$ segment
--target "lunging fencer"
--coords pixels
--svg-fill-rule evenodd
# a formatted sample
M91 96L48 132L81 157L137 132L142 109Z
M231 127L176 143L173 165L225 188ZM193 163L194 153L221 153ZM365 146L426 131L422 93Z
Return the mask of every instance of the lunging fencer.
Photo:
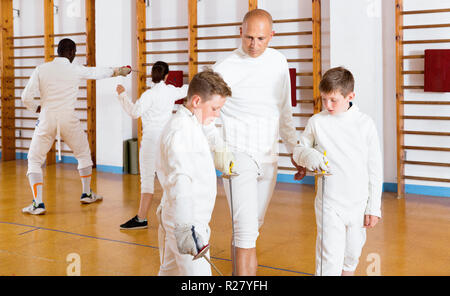
M101 79L120 75L125 76L130 73L130 69L126 67L111 68L89 67L73 64L76 52L75 42L70 39L66 38L59 42L57 51L58 55L54 60L38 66L33 72L24 90L21 98L26 108L33 112L39 113L39 118L36 125L28 153L28 169L27 174L33 195L33 203L21 211L25 213L34 214L44 214L46 210L43 200L43 175L42 168L48 152L51 148L56 138L62 138L72 151L78 162L78 170L81 178L82 188L81 203L92 203L103 198L91 190L92 163L89 144L86 134L75 111L75 107L79 86L82 80L93 79ZM33 98L40 95L40 103Z
M151 68L153 86L144 92L135 104L128 97L124 87L119 84L116 89L118 94L118 99L126 113L135 119L140 118L142 119L143 132L139 154L140 177L141 187L141 196L139 208L137 215L121 225L120 229L126 230L147 228L148 224L147 218L153 195L156 170L156 155L162 130L172 116L172 112L176 101L187 96L188 85L185 85L180 88L165 83L169 74L169 67L167 63L158 60Z
M208 127L205 132L215 153L215 157L222 158L222 154L233 154L235 172L240 174L232 179L233 211L235 242L232 246L235 257L236 275L256 275L257 267L256 244L260 229L264 222L264 217L273 193L277 177L278 143L280 135L288 152L292 154L294 148L297 143L297 138L292 116L290 79L287 61L283 54L267 46L274 35L271 15L265 10L257 9L248 12L244 17L241 32L241 46L225 58L219 61L213 66L213 70L221 74L232 90L233 96L228 99L221 111L220 117L223 123L224 136L213 126ZM229 205L230 201L229 182L225 179L223 183ZM305 175L305 171L299 167L299 173L300 179Z
M366 228L371 228L376 225L381 217L382 169L382 157L376 128L372 119L367 115L361 112L355 104L351 102L355 96L353 75L346 68L338 67L329 70L325 73L319 87L321 93L324 110L310 118L306 127L300 138L299 144L294 148L294 159L298 164L312 171L327 171L332 175L326 176L326 184L322 184L324 178L319 178L319 188L315 200L315 211L317 228L316 251L316 275L354 275L366 238Z
M231 96L231 91L220 75L210 70L206 70L195 75L189 85L187 100L184 105L180 106L163 130L160 140L159 154L157 158L157 175L163 190L163 196L157 210L157 214L160 224L158 231L158 237L160 252L160 266L159 275L205 276L212 275L210 266L207 260L200 259L192 260L200 255L209 257L208 244L210 236L210 229L209 224L214 207L217 190L217 180L214 162L207 139L203 131L203 126L212 124L217 117L227 97Z

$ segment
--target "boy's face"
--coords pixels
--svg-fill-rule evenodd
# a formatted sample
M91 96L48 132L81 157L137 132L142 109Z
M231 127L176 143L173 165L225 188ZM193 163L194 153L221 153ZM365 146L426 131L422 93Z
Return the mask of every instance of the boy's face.
M192 101L192 104L194 108L194 113L199 121L204 125L208 125L213 122L217 118L218 118L220 114L220 110L226 101L226 98L216 94L212 95L210 99L206 101L202 100L200 96L195 96Z
M328 111L331 115L334 115L342 113L348 110L348 109L350 105L350 101L354 98L355 94L354 92L349 93L345 98L339 90L330 93L324 94L326 93L321 93L322 101L323 108Z

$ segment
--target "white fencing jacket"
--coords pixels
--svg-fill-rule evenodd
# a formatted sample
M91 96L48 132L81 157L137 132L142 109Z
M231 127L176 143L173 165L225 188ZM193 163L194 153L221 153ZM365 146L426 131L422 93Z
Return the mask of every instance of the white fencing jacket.
M41 112L50 111L74 111L81 81L89 79L101 79L113 76L113 68L89 67L71 63L66 57L56 57L53 61L42 64L36 67L31 76L22 94L22 100L25 107L34 113L39 105L34 99L40 92L40 98Z
M152 88L145 91L137 102L133 103L127 96L126 92L122 92L118 97L126 113L135 119L141 117L143 128L143 138L150 136L150 131L162 130L163 128L171 118L174 105L176 101L183 98L187 95L188 85L183 85L183 87L179 88L172 85L167 85L162 81L155 84Z
M166 216L175 217L172 223L193 225L200 229L208 228L215 202L217 188L216 183L216 174L213 160L208 142L203 132L201 123L186 107L180 106L178 110L170 120L161 134L160 155L157 159L157 175L164 191L161 202L162 212L166 211Z
M232 90L232 97L228 98L221 110L221 117L224 127L224 139L233 151L246 152L258 162L276 162L278 158L278 142L280 135L290 154L297 142L296 134L292 119L291 96L289 69L286 58L275 49L267 48L261 56L255 58L248 56L240 47L223 60L217 62L213 67L216 72L220 73Z
M382 167L382 159L379 141L375 124L369 116L359 111L358 107L353 104L346 112L336 115L331 115L326 110L319 113L310 118L304 132L302 133L298 147L313 147L322 153L326 150L326 156L329 161L329 167L332 175L327 177L324 200L341 215L348 215L352 217L367 214L381 217L381 201L383 176ZM296 148L294 154L294 160L298 160L302 150Z

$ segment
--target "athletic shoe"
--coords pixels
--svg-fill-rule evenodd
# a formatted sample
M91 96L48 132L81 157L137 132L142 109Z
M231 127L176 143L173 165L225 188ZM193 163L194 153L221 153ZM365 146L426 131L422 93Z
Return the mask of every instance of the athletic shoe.
M139 229L143 229L148 227L148 223L147 220L145 220L141 222L139 222L137 214L136 216L132 218L124 224L120 225L120 229L125 230Z
M102 196L98 195L95 193L91 191L90 194L83 193L80 200L82 204L87 204L102 200L103 198Z
M35 215L40 215L45 213L46 211L44 203L40 203L38 206L34 200L33 200L32 204L27 207L23 208L22 211L23 213L27 213Z

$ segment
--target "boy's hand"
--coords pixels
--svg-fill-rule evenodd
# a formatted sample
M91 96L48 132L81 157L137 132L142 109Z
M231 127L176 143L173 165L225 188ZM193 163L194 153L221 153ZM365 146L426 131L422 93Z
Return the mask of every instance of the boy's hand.
M298 180L299 181L303 179L306 175L306 168L302 167L297 164L293 158L293 156L291 156L291 162L297 170L297 171L294 176L294 180Z
M214 164L216 169L220 171L225 175L229 175L236 172L232 169L236 161L235 162L234 154L229 150L227 146L223 146L225 147L217 148L214 154Z
M119 95L126 90L125 89L121 84L118 84L116 88L116 90L118 94Z
M376 216L370 215L365 215L364 218L364 228L373 228L378 222L380 218Z
M175 236L178 250L180 254L189 254L195 256L201 252L205 247L208 247L208 244L205 244L200 234L195 231L195 227L193 225L189 225L185 224L186 225L175 225Z

